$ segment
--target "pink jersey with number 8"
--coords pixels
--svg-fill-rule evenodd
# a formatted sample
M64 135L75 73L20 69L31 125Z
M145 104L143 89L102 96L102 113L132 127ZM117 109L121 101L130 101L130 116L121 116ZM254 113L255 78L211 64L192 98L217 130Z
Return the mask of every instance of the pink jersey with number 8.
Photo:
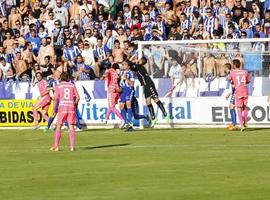
M61 82L60 84L55 87L55 93L54 98L55 102L57 99L59 100L58 113L75 113L75 97L77 97L79 96L76 88L74 84L66 82Z

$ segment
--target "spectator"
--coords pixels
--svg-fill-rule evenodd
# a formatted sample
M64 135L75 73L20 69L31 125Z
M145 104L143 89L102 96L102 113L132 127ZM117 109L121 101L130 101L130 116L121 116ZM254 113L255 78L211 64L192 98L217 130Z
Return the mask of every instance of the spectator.
M90 80L90 74L89 74L91 69L90 66L89 66L85 64L81 55L78 55L75 62L75 72L76 70L75 75L75 80Z
M44 61L41 63L45 63L41 65L40 64L40 69L42 72L43 77L47 77L47 79L51 77L52 76L54 72L54 68L51 62L51 58L49 55L44 57Z
M27 41L31 43L33 47L33 49L32 49L35 56L37 56L38 55L41 44L41 40L37 35L35 30L33 29L32 31L31 29L30 36L31 37L27 38Z
M67 26L68 24L68 12L66 8L62 5L62 1L60 0L56 0L56 6L53 11L56 19L60 20L62 26Z
M7 80L11 78L12 76L13 78L13 71L10 63L6 62L5 58L1 57L0 58L0 80Z
M245 9L242 4L241 2L243 1L239 0L235 0L235 3L232 9L233 15L233 21L236 21L234 22L239 23L239 21L242 17L243 19L243 13L245 10Z
M16 78L19 80L25 81L29 80L28 69L26 62L22 59L21 54L21 52L16 52L16 58L14 60L14 64L16 71Z
M41 66L42 66L46 64L45 61L45 59L48 55L50 58L54 58L55 56L54 48L49 44L47 43L47 39L45 38L42 39L42 44L39 51L37 59L38 64Z
M170 67L168 75L174 84L175 80L176 79L182 79L183 77L183 73L181 67L177 62L174 58L172 61L172 63Z

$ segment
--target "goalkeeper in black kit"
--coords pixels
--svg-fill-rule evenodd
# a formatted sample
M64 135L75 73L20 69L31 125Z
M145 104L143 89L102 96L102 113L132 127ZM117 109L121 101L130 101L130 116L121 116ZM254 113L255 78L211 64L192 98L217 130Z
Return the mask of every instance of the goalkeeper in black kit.
M136 72L137 77L141 84L144 88L144 93L146 102L151 118L152 122L151 123L151 127L154 127L157 122L157 118L156 118L153 106L151 103L151 99L153 99L160 109L162 111L163 115L168 123L169 123L170 117L169 113L167 113L162 103L159 99L159 97L155 86L153 81L150 77L147 71L144 66L147 62L147 58L143 57L137 62L138 63L133 65L129 68L133 71Z

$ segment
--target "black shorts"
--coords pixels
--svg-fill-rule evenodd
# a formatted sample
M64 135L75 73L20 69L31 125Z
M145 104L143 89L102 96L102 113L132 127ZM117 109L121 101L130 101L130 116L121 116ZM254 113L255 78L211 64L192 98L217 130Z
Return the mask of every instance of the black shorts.
M150 98L154 99L158 98L158 94L155 87L154 83L149 83L151 84L146 84L144 87L144 92L145 98L147 98L152 97Z

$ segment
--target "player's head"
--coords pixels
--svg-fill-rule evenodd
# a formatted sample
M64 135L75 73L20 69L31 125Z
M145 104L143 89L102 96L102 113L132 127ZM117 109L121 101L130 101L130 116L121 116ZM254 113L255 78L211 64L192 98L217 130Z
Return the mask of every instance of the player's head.
M60 77L61 81L63 81L68 82L69 80L69 76L68 72L64 72L62 73L61 73Z
M41 71L37 71L35 74L38 81L41 81L43 79L42 72Z
M117 63L116 64L115 62L112 66L112 68L116 70L121 68L119 66Z
M146 57L143 56L139 61L139 64L144 65L148 62L147 61Z
M238 59L234 59L233 62L233 67L236 69L240 69L241 65L240 60Z
M129 69L132 64L129 60L125 60L123 63L123 69L125 70Z

